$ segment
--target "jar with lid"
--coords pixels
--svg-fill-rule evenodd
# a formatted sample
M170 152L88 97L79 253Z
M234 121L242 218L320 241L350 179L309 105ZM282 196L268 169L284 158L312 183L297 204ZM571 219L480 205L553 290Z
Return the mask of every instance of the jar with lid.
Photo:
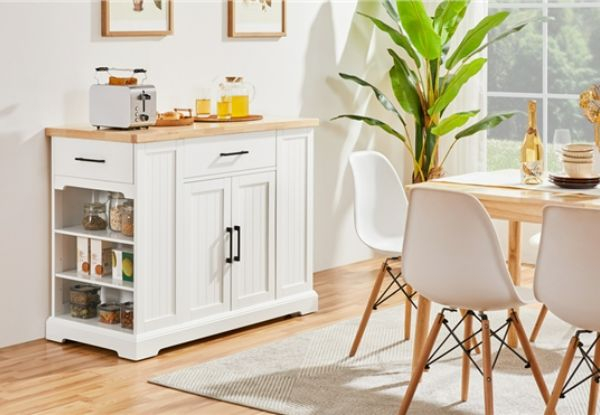
M97 317L97 307L100 302L99 290L102 288L87 284L78 284L72 286L70 289L70 313L72 317L76 318L87 319Z
M98 307L99 321L105 324L120 324L120 305L117 303L103 303Z
M134 213L133 204L127 203L121 207L121 231L123 235L133 237L134 235Z
M133 302L126 302L121 304L121 313L120 317L121 323L121 327L128 329L133 329L134 321L134 306Z
M107 228L107 222L106 205L103 203L95 202L91 202L84 205L84 216L81 223L83 227L87 230L103 230Z
M121 231L121 210L122 206L126 203L128 199L125 199L123 194L118 192L114 192L109 194L109 218L110 228L112 231L119 232Z
M230 102L230 118L238 118L247 117L249 114L249 106L255 94L255 89L252 84L244 81L243 77L237 76L227 76L223 82L219 84L219 90L220 102ZM219 111L217 111L217 115L219 116Z

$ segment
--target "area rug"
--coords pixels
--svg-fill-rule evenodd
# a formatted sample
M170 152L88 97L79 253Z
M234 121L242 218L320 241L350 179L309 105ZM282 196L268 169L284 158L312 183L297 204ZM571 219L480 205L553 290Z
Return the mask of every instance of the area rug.
M359 319L344 321L316 330L302 333L277 342L152 378L151 383L198 395L279 414L294 415L396 415L410 377L411 363L411 342L403 342L403 309L396 307L374 312L356 358L346 358ZM424 376L418 388L409 414L483 414L482 377L472 368L469 402L460 402L460 353L453 353L436 363ZM505 415L514 414L543 414L544 404L531 374L515 356L504 349L494 372L494 396L496 413ZM567 343L575 330L549 314L536 344L535 351L551 391ZM569 393L559 404L558 412L564 414L587 414L588 384ZM525 329L532 328L537 310L526 309L521 312ZM490 318L492 325L502 324L506 317L506 313L491 313Z

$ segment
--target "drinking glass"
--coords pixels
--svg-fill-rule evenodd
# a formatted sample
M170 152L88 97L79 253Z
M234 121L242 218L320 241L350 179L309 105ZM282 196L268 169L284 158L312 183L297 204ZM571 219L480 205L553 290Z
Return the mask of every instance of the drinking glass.
M554 151L560 156L561 149L566 145L570 144L572 141L571 134L569 129L556 129L554 133L553 142Z
M208 88L202 88L198 97L196 100L196 117L209 117L211 112L211 90Z

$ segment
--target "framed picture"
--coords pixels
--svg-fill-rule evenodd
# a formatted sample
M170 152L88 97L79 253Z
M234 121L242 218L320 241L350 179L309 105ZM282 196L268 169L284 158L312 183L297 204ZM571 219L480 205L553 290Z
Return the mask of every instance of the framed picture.
M173 0L102 0L101 5L102 27L102 36L112 37L119 36L163 36L173 34Z
M250 37L281 37L286 36L286 8L285 0L228 0L228 36L237 38Z

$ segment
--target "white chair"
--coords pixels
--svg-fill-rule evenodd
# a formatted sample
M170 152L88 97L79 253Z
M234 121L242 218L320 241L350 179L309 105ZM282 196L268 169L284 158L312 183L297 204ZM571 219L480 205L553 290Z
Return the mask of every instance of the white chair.
M539 313L529 339L533 343L536 341L548 311L546 305L543 305ZM533 247L537 248L539 251L539 247L541 238L541 233L537 233L531 236L529 240L529 244Z
M598 396L598 383L600 379L600 344L598 340L600 336L600 256L597 251L600 246L600 211L552 206L545 208L540 249L538 256L534 284L535 294L548 308L554 314L566 322L582 330L577 331L570 341L549 402L545 414L550 414L554 412L559 399L579 384L572 385L574 376L567 377L577 349L582 353L582 360L575 369L588 367L591 373L585 380L590 380L590 397L588 405L588 414L595 415ZM586 332L595 332L596 336L591 346L585 348L579 337ZM595 347L594 359L590 358L590 351ZM564 276L568 276L567 283Z
M515 309L534 300L531 289L513 286L494 227L488 214L480 202L470 194L427 188L415 188L411 192L403 252L403 266L405 278L419 293L432 301L447 306L436 317L414 370L399 411L401 415L407 413L425 368L429 366L445 354L441 350L448 339L454 339L463 351L462 396L465 401L468 394L470 361L483 375L485 414L493 414L492 371L493 367L491 345L492 336L500 342L499 354L503 347L510 348L502 336L514 325L526 359L513 350L531 369L535 380L544 400L548 400L549 394L537 361ZM486 311L510 310L510 316L504 325L495 330L491 330ZM482 369L470 356L474 348L469 341L480 332L482 336ZM446 314L457 309L469 310L454 327L449 325ZM450 333L431 356L432 349L443 325ZM462 323L466 324L462 342L454 332ZM472 333L471 326L473 319L481 323L481 330Z
M361 151L350 154L349 162L353 173L355 194L354 203L354 215L356 231L359 237L366 245L387 258L381 267L374 284L350 351L350 357L354 356L359 346L372 311L376 307L396 292L401 291L406 295L404 332L406 340L410 338L411 322L411 307L414 306L412 288L401 281L399 275L393 275L390 264L394 261L398 261L401 257L408 202L402 184L390 162L380 153L373 151ZM391 283L378 298L384 277L387 272L392 278ZM388 294L392 287L396 287L392 293Z

